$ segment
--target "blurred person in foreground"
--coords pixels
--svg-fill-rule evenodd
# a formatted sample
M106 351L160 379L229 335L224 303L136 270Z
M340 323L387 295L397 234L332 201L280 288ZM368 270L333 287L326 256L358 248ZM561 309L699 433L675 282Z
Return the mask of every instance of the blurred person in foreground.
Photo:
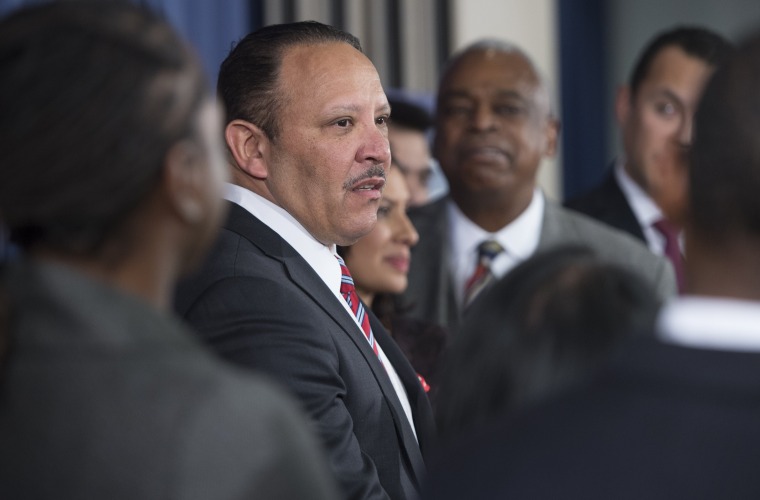
M760 143L757 139L760 121L760 32L738 46L707 84L695 117L694 139L689 162L689 201L685 222L687 293L665 305L657 318L653 336L640 338L625 345L591 384L491 429L484 439L469 442L442 464L431 480L431 498L532 498L634 499L713 498L750 499L760 498L760 480L756 464L760 462L760 405L760 259Z
M424 456L434 437L434 423L427 397L411 365L381 323L359 299L352 277L335 248L353 244L374 228L390 162L387 125L390 108L376 70L353 35L321 23L308 21L266 26L241 39L222 64L217 85L227 110L225 136L232 179L225 194L230 212L211 254L200 270L178 287L176 308L222 356L242 366L268 373L292 389L310 417L328 453L328 465L338 479L345 499L417 498L426 469Z
M590 191L567 202L566 206L626 232L644 242L655 254L667 257L673 265L680 291L685 290L681 234L687 205L687 156L692 143L693 119L703 88L715 69L731 52L732 44L718 33L700 26L678 26L657 34L645 47L632 71L629 83L619 89L615 104L616 118L621 131L623 154L617 159L605 180Z
M166 23L126 2L59 2L17 11L0 22L0 208L0 213L22 255L1 267L0 290L0 498L149 499L335 498L336 490L314 437L294 402L267 381L235 371L214 359L168 311L175 279L198 261L216 233L223 213L221 191L225 173L221 140L221 114L196 58Z
M373 230L352 246L338 248L338 253L342 256L354 279L358 294L362 301L372 309L400 347L421 378L424 387L430 396L430 385L436 380L440 355L443 351L446 341L445 331L439 326L408 318L404 314L404 308L398 306L395 297L406 289L411 247L418 241L418 234L405 213L412 199L404 175L393 160L389 170L378 214L378 221Z
M453 56L442 71L437 98L433 152L448 180L449 196L409 211L410 218L421 236L413 251L408 286L404 299L414 306L410 313L415 317L445 325L455 335L463 312L481 291L534 253L559 245L576 243L590 245L602 259L620 264L642 275L655 289L659 297L671 296L676 289L672 270L664 259L654 255L629 235L569 210L546 198L537 185L536 176L543 159L555 155L560 124L552 114L547 86L529 57L517 46L498 39L484 39L469 45Z
M586 246L557 246L536 254L520 264L504 278L485 291L466 313L460 334L456 338L444 362L440 396L437 401L436 416L441 440L449 445L474 434L479 428L507 415L515 413L577 385L589 378L623 340L632 335L650 331L660 304L650 286L639 276L620 266L602 261Z

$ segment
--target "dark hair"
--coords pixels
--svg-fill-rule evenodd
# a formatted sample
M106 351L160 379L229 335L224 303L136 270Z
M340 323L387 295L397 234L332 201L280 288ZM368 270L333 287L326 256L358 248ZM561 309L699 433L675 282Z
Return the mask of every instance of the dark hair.
M119 230L127 217L156 186L167 151L176 141L195 132L193 119L203 97L211 95L199 63L170 26L147 11L125 2L56 2L19 10L0 21L0 152L0 217L10 230L12 239L24 249L44 248L68 255L92 256ZM7 354L11 340L7 334L13 304L0 286L0 366Z
M228 120L242 119L257 125L274 141L280 133L278 120L284 97L278 86L278 77L285 51L291 47L336 42L348 44L362 52L359 40L352 35L331 26L314 21L303 21L293 23L270 25L249 34L237 43L221 65L217 85L218 93L225 106Z
M440 434L445 439L456 438L460 432L469 430L506 412L514 411L578 382L588 376L620 340L637 331L651 329L659 305L654 292L638 275L600 260L587 247L563 246L535 255L516 267L504 278L478 296L467 310L462 325L446 356L436 410Z
M427 132L432 125L432 119L430 114L426 109L421 106L405 100L391 97L388 98L391 109L390 125L406 128L421 132Z
M179 139L192 133L191 120L203 97L210 94L199 63L170 26L147 11L124 2L57 2L16 11L0 23L0 144L0 217L9 228L14 241L24 248L40 246L72 255L93 255L156 184L167 149Z
M725 59L732 49L732 45L726 38L715 32L702 27L690 26L679 26L670 30L659 33L643 50L634 67L629 80L630 94L632 101L636 96L640 86L647 76L653 61L663 49L673 46L678 47L690 56L700 59L711 66L716 67Z
M756 239L760 234L760 144L757 137L760 124L760 33L744 42L730 59L715 73L706 87L695 117L694 141L691 153L689 173L690 193L690 228L702 236L705 241L713 241L719 244L723 237L732 234L750 236Z
M381 292L375 294L371 307L372 311L397 343L407 359L418 374L423 376L433 389L428 395L432 402L438 383L442 355L446 348L448 340L448 334L445 328L437 324L416 319L407 315L412 308L412 304L408 304L397 294ZM336 246L337 253L346 260L352 246Z

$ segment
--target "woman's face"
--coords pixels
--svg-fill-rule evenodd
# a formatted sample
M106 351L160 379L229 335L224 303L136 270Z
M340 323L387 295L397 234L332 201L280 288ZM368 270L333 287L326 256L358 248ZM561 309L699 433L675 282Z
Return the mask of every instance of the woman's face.
M373 230L348 249L345 261L353 277L358 293L365 303L370 304L376 293L401 293L406 289L410 258L410 248L418 242L418 234L405 213L411 196L403 176L397 167L392 167L389 172L377 216L377 223Z

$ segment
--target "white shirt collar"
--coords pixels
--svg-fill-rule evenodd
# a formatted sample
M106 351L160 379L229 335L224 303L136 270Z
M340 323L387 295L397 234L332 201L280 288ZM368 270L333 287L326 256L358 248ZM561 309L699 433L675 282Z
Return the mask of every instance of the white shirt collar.
M738 351L760 351L760 302L700 296L684 296L672 300L664 306L658 318L656 330L660 339L666 342L689 347Z
M497 278L501 277L517 264L531 256L538 246L541 233L545 203L543 193L536 187L530 204L516 219L495 233L490 233L474 223L463 214L453 201L449 201L447 210L449 219L451 256L450 267L454 284L455 295L461 305L465 282L474 271L476 266L478 245L485 240L494 239L506 250L492 262L492 271Z
M653 224L664 217L661 210L647 193L631 178L624 168L624 164L625 160L619 159L615 164L614 173L615 177L637 220L641 228L648 246L652 252L658 255L663 255L665 248L665 237L653 227ZM681 241L681 247L683 252L683 241Z
M650 226L663 217L662 212L652 199L630 176L626 171L624 167L625 160L620 159L616 162L614 171L617 180L620 187L627 199L637 219L642 226Z
M341 274L340 267L335 256L335 245L326 246L317 240L287 211L263 197L243 187L228 183L225 187L224 198L237 204L256 217L278 234L300 254L315 271L330 289L340 297L340 288Z

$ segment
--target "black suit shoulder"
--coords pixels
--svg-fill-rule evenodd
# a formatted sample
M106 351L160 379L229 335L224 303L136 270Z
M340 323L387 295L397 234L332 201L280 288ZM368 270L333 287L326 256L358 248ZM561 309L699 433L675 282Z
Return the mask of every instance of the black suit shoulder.
M336 295L302 257L272 229L239 207L233 206L228 220L209 258L200 271L183 283L177 293L176 306L185 318L216 351L229 360L272 376L290 389L310 417L328 453L328 462L348 498L407 498L421 480L422 460L420 449L425 439L432 434L432 419L415 375L375 318L370 314L376 338L404 383L412 405L420 441L418 447L385 369L366 341L354 320Z
M603 182L588 192L565 202L565 207L588 216L632 235L641 241L645 241L644 234L636 217L617 181L613 171L611 171Z
M760 429L754 424L760 417L760 408L754 403L760 390L760 354L688 348L665 344L654 338L636 338L623 346L604 371L590 384L504 420L446 455L432 473L429 498L443 499L454 498L581 498L586 499L759 498L760 482L755 465L760 459ZM551 482L545 479L551 470Z

